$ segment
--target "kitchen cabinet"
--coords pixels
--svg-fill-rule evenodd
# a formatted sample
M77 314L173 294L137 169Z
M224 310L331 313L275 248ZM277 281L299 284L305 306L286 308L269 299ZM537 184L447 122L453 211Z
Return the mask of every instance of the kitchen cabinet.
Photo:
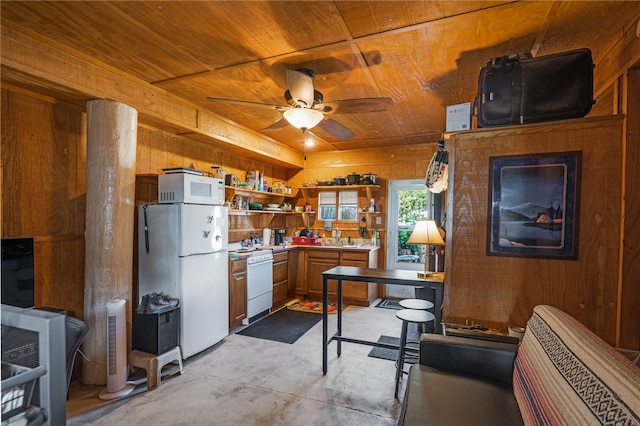
M304 284L306 279L304 275L305 273L305 251L302 249L293 249L288 252L288 264L289 276L288 280L289 292L290 294L301 295L305 294L306 290L306 286Z
M316 296L322 295L323 286L322 273L323 272L340 264L340 252L337 250L315 250L309 249L306 254L306 281L308 294ZM329 283L329 294L335 296L337 289L337 284L334 280Z
M375 283L366 283L350 281L343 281L343 299L347 299L367 300L369 305L377 296L377 287ZM366 268L373 268L377 267L377 251L359 251L343 250L341 253L340 266L352 266Z
M305 297L318 298L322 296L322 272L339 265L376 268L378 264L377 259L378 247L370 248L360 248L309 247L296 249L298 266L296 270L294 291L297 297ZM343 281L343 303L364 306L369 306L377 297L377 284L371 283ZM330 280L328 292L329 296L335 298L337 294L337 283Z
M288 265L288 251L273 253L273 305L272 309L276 309L284 305L288 296L288 278L289 274Z
M247 317L247 264L246 259L231 259L229 267L229 324L230 328L240 324L242 320Z

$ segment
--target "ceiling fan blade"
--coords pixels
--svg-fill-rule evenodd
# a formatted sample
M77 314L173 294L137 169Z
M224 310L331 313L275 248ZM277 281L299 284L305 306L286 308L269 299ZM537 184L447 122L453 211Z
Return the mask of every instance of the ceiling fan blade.
M393 105L393 100L390 98L363 98L359 99L353 99L333 101L326 102L320 105L320 107L324 107L323 112L331 114L349 114L366 113L388 111L392 109Z
M303 70L297 70L287 69L286 71L287 83L289 91L293 100L301 106L309 108L312 107L314 99L313 74L311 71Z
M333 136L341 140L347 140L351 139L356 136L352 131L344 126L338 122L330 118L326 118L318 124L319 128Z
M269 104L255 102L249 101L245 101L229 99L222 98L206 97L207 101L211 102L224 103L234 105L244 106L259 107L273 109L280 111L283 111L289 109L289 107Z
M277 131L281 130L285 128L290 125L286 119L282 118L269 126L261 130L261 132Z

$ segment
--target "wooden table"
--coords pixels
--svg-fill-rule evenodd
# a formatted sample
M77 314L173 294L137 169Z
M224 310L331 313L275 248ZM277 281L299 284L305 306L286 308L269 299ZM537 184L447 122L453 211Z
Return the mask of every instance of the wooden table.
M393 349L398 349L397 345L351 338L346 337L342 335L342 302L343 280L352 281L372 282L390 285L403 285L417 287L429 287L435 291L434 310L435 320L434 329L436 333L442 333L442 327L443 279L438 277L428 278L418 278L417 271L380 269L374 268L364 268L348 266L338 266L323 272L323 306L328 306L328 280L337 280L337 332L329 338L328 331L328 314L327 309L323 309L323 373L326 374L327 370L328 346L334 339L337 343L337 355L341 356L341 341Z

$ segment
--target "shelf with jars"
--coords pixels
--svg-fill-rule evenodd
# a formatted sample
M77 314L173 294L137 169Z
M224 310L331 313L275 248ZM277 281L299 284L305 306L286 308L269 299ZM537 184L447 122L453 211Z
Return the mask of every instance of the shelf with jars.
M260 191L253 189L244 188L239 186L225 186L225 198L230 207L229 214L236 215L261 214L295 214L299 215L302 213L294 211L293 206L298 196L297 191L292 193Z

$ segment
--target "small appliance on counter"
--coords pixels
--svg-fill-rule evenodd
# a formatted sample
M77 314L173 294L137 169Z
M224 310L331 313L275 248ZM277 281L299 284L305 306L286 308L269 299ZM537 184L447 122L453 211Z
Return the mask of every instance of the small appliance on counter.
M233 174L227 174L225 177L225 185L234 187L238 186L239 181L237 176Z
M286 233L286 229L285 228L281 228L279 229L275 229L274 232L274 245L282 245L284 242L284 238Z

